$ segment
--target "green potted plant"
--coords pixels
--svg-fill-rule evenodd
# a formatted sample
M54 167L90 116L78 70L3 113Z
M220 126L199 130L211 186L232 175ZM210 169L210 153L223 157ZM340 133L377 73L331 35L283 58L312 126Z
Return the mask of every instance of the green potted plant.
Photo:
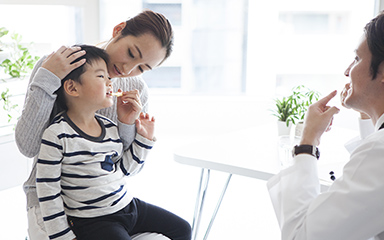
M303 85L302 85L295 87L293 90L293 94L295 97L295 102L296 108L295 113L297 121L296 123L295 121L295 136L297 137L301 137L303 126L303 124L304 118L309 106L315 102L318 101L320 94L319 92L312 90L308 88Z
M8 46L10 53L10 57L4 60L0 63L0 67L3 67L6 74L13 78L19 78L28 74L32 70L34 65L40 57L36 57L38 56L33 57L29 51L28 47L21 43L22 37L20 34L14 33L10 36L12 41Z
M292 94L288 96L284 97L280 99L275 99L275 105L276 107L272 114L278 118L278 135L289 135L291 126L296 125L295 135L297 136L301 135L301 129L299 134L297 131L302 127L302 123L304 119L305 114L309 106L314 102L318 100L320 95L319 92L312 90L308 88L303 85L299 85L292 89ZM300 127L296 126L300 125Z
M278 118L277 124L278 130L278 135L289 135L291 127L294 122L296 117L294 113L295 113L294 104L294 99L290 96L275 99L275 108L272 114Z
M21 35L16 33L10 35L10 43L3 43L3 41L0 41L0 47L1 49L0 54L5 52L5 56L0 62L0 70L3 75L0 75L0 84L5 85L1 89L0 107L4 110L8 117L8 124L18 113L18 105L11 102L12 95L8 87L10 82L14 81L16 79L21 79L28 75L33 68L34 64L38 61L39 57L33 56L30 54L28 46L21 43L22 39ZM8 30L3 27L0 27L0 39L8 34Z
M298 122L303 122L305 115L305 114L308 109L309 105L313 104L314 102L318 101L320 94L319 92L312 90L308 88L303 85L299 85L292 90L293 92L292 96L294 96L294 103L296 107L295 110L295 114L297 118Z

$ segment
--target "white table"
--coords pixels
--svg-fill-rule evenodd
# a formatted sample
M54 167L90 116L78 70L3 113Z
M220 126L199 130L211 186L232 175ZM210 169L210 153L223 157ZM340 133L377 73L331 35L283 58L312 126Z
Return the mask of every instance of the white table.
M232 174L255 178L263 180L267 180L282 169L279 158L279 136L278 138L275 124L258 126L250 129L245 129L235 132L225 133L220 135L202 139L199 141L176 149L174 153L174 160L179 163L202 168L199 187L196 201L194 217L192 227L192 239L196 238L199 227L203 209L206 192L209 182L210 170L214 170L228 173L228 177L221 194L204 237L207 238L231 178ZM331 183L329 172L334 171L336 177L340 176L345 163L349 158L349 154L344 148L343 144L358 134L357 131L334 127L330 132L324 134L321 140L320 148L319 173L319 177L322 183L322 190L325 190Z

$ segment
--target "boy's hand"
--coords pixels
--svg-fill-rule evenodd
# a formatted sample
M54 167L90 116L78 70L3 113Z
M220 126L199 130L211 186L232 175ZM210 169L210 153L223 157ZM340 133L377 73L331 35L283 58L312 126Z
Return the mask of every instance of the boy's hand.
M138 90L135 90L131 91L123 92L122 96L117 98L117 112L119 121L123 123L131 125L135 123L136 120L139 116L142 110L142 106L140 98L139 91ZM121 92L121 88L117 91Z
M144 137L152 141L154 139L154 135L155 121L154 117L150 117L150 115L149 114L141 113L138 119L136 119L136 125L137 133L138 133Z
M69 47L61 46L57 51L50 54L43 62L42 67L48 70L54 74L60 79L62 79L66 76L73 70L77 68L85 63L85 58L77 62L73 63L72 62L87 53L79 47Z

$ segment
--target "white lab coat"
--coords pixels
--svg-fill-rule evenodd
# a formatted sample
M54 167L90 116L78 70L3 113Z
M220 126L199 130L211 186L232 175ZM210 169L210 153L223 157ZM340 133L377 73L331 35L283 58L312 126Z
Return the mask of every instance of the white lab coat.
M343 169L343 175L334 182L327 192L320 193L320 185L317 170L317 162L316 158L307 154L301 154L295 157L293 166L283 170L268 181L267 185L281 230L283 240L293 239L298 240L365 240L369 239L384 240L384 128L367 136L351 153L350 160ZM376 124L375 129L379 128L384 121L384 115L382 115Z

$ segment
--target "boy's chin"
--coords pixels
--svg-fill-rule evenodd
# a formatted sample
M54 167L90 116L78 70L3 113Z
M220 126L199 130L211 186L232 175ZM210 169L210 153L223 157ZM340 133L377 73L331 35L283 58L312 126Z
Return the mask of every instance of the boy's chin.
M113 105L113 101L114 100L110 99L109 103L105 104L103 107L103 108L107 108L112 106Z

